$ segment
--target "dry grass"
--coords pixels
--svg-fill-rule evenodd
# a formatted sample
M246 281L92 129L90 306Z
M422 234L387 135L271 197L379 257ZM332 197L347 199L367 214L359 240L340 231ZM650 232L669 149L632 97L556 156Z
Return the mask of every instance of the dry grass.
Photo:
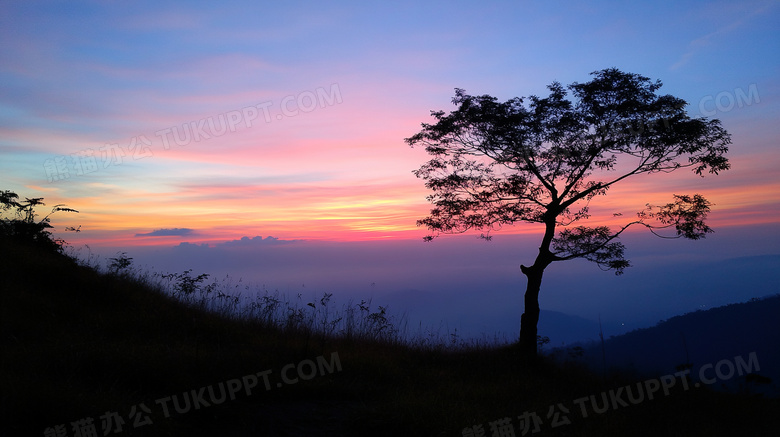
M269 293L254 306L236 303L216 286L209 291L206 279L198 282L191 293L175 293L181 277L157 278L147 275L98 272L62 256L24 247L0 245L0 316L2 356L0 360L0 423L6 435L43 435L45 428L63 424L72 436L71 422L93 416L100 436L100 415L114 410L127 421L122 432L108 435L251 435L462 436L464 428L479 425L491 436L490 422L510 417L517 437L521 435L519 416L526 412L536 412L542 420L540 435L583 436L655 436L770 435L778 429L778 401L699 390L682 391L584 418L572 400L636 382L616 375L606 382L573 363L558 365L545 358L528 362L510 345L501 346L452 344L446 336L435 341L403 337L387 315L362 303L333 312L324 301L308 303L289 302ZM283 367L321 356L330 357L337 352L342 370L246 395L240 391L234 400L165 418L156 400L268 370L276 382ZM152 410L152 424L133 429L129 408L142 402ZM570 424L553 428L547 414L549 407L559 402L569 408Z

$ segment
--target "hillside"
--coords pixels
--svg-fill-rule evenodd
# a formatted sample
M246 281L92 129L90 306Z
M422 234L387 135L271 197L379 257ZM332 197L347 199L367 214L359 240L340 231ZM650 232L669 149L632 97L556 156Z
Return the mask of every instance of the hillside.
M492 435L492 430L523 435L523 418L532 418L540 436L656 436L771 435L779 428L778 401L713 392L705 388L684 390L679 382L664 391L650 383L615 374L605 380L570 363L556 364L545 358L532 362L521 359L513 347L448 348L444 345L409 345L392 338L371 338L367 335L322 336L298 327L273 326L258 320L215 314L183 303L161 292L150 280L130 275L102 274L62 256L24 247L0 245L0 347L0 424L3 436L79 435L74 431L95 427L97 435L153 436L161 435L282 436L344 435L349 436L453 436ZM649 393L637 402L600 407L619 387L640 383Z
M739 356L746 360L753 353L758 364L757 374L772 380L757 386L748 386L743 375L737 375L725 381L719 381L717 386L735 390L751 388L755 391L780 397L780 298L779 294L743 303L733 304L677 316L661 322L654 327L637 330L605 340L606 367L631 368L643 376L661 373L673 373L678 365L690 364L692 375L699 375L704 365L705 379L711 379L712 375L707 375L714 365L723 360L731 360ZM587 362L595 369L601 369L603 360L600 344L594 344L586 349ZM723 364L723 373L727 373L727 365Z

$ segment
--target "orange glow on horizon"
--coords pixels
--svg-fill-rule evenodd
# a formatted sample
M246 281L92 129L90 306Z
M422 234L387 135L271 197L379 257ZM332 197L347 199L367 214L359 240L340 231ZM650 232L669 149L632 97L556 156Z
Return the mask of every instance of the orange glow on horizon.
M48 206L60 203L79 210L80 214L58 213L51 217L56 229L81 225L82 233L58 233L66 241L105 246L123 246L175 245L181 242L214 244L244 237L269 236L285 240L364 241L383 239L417 239L427 234L426 229L416 227L416 221L428 215L431 206L424 200L429 193L408 168L395 180L379 174L376 178L342 179L335 176L316 178L309 182L239 178L229 179L190 178L175 182L156 183L152 177L130 187L104 182L84 183L77 197L63 198L59 186L27 186L32 192L20 194L32 197L44 197ZM734 169L719 176L697 177L687 172L679 172L672 175L650 175L628 179L616 185L604 196L594 198L589 212L591 217L575 224L590 226L620 226L629 222L648 203L660 205L670 202L673 194L702 194L714 204L708 223L714 228L779 222L780 212L780 183L766 177L755 180L750 175L767 173L759 167L746 165L746 158L737 158ZM538 226L518 222L491 234L538 234ZM178 236L135 237L162 229L192 229L190 233Z

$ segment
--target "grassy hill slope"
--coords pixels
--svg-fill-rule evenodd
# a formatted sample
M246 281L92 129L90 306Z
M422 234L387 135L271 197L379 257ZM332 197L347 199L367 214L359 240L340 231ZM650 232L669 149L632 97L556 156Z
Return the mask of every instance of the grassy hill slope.
M683 390L680 384L635 403L624 404L625 396L599 413L602 395L611 403L609 390L641 382L616 375L605 381L571 363L555 364L544 358L530 363L520 358L513 347L458 349L410 346L393 340L373 340L361 335L329 337L310 331L215 314L180 302L145 281L121 275L100 274L65 257L19 246L0 245L0 424L2 436L76 435L72 426L88 426L90 417L100 436L105 425L110 435L155 436L161 435L282 436L347 435L362 436L448 436L479 435L480 426L489 437L493 428L512 426L515 435L524 435L522 416L537 415L538 436L654 436L773 435L780 426L778 401L712 392L704 388Z

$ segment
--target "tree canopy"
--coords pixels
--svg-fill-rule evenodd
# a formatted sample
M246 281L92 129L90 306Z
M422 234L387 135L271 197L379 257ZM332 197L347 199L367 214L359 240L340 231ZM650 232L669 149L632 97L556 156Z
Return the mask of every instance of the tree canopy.
M458 88L452 101L458 108L453 112L431 111L436 123L423 123L421 132L405 140L411 146L423 145L433 158L414 172L433 193L427 198L433 205L430 215L417 223L430 229L429 240L439 234L481 230L488 239L491 231L519 222L542 223L554 231L556 226L566 227L556 235L546 235L550 261L586 258L619 273L629 264L623 257L623 245L615 240L628 226L641 225L655 231L669 226L677 230L673 237L700 238L712 230L703 222L711 204L701 195L675 195L672 202L661 206L648 205L621 228L570 226L588 217L589 204L595 197L605 195L613 185L634 175L670 172L689 167L697 174L714 173L730 168L726 156L731 137L717 120L689 117L685 110L686 102L674 96L656 94L663 84L640 75L609 68L594 72L592 81L564 86L557 82L550 84L548 97L513 98L503 102L489 95L473 96Z

